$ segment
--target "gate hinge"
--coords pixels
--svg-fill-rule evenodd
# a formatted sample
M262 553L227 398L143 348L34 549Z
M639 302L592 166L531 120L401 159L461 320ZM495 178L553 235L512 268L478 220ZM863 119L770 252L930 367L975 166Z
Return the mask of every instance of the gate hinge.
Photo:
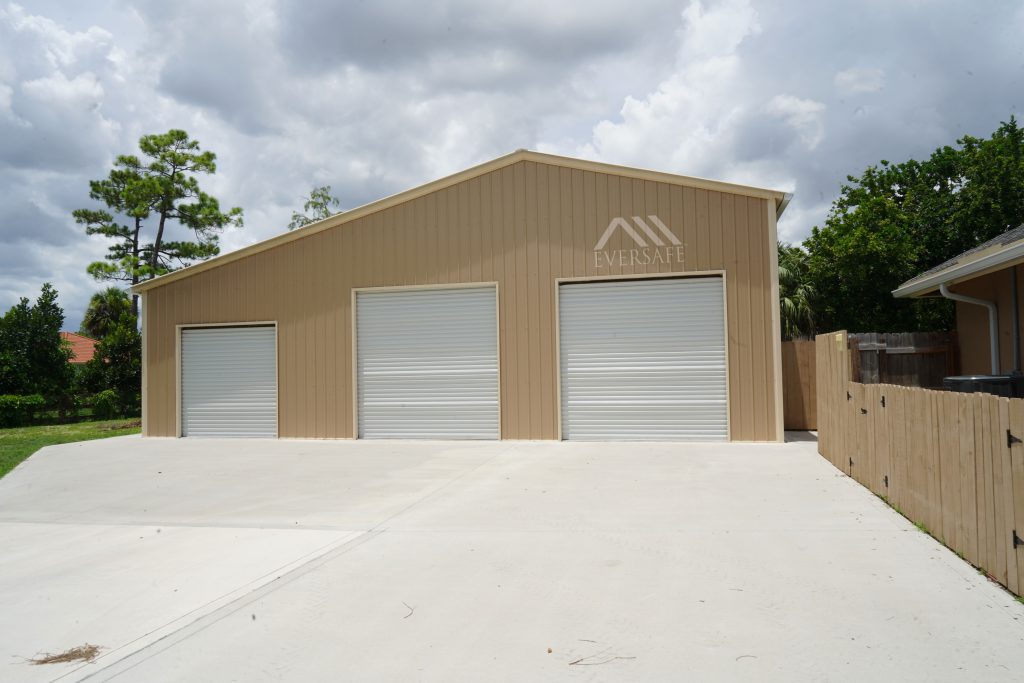
M884 475L883 477L883 481L886 488L890 487L889 486L889 480L888 475Z
M852 395L847 391L846 393L846 397L848 401L852 399Z
M884 395L881 398L881 399L880 403L883 408L886 407L886 399Z
M852 468L854 464L854 462L851 457L850 459L849 457L849 466Z
M1006 431L1007 443L1007 448L1012 448L1012 444L1017 443L1022 443L1021 439L1012 434L1008 428Z
M861 414L867 414L867 409L863 408L860 409Z
M1020 538L1015 530L1012 530L1012 536L1013 548L1015 549L1020 546L1024 545L1024 541Z

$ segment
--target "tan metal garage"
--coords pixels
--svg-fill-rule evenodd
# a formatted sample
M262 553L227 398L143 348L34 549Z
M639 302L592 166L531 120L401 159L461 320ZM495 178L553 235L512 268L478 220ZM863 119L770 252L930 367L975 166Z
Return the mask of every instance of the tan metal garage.
M210 362L199 347L182 348L181 330L211 326L273 325L276 369L274 405L277 436L316 438L418 438L770 440L782 439L781 370L777 289L776 220L789 198L781 192L519 150L479 166L137 286L143 301L143 433L152 436L195 434L190 417L233 403L229 387L193 399L186 379ZM267 373L256 355L236 357L240 372ZM246 435L245 420L236 414L229 433Z

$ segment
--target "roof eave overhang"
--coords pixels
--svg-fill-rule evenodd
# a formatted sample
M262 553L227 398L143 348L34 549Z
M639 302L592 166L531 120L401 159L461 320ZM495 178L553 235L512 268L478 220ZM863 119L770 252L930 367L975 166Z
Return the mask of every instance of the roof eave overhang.
M1024 262L1024 240L978 259L964 263L958 263L919 280L909 282L892 292L894 298L917 298L934 294L942 284L951 284L964 281Z
M784 193L782 199L778 201L777 205L776 214L776 219L780 218L790 203L793 197L793 193L787 193Z
M459 172L375 201L296 229L133 286L130 291L139 294L211 269L344 224L374 213L522 161L529 161L562 167L667 183L776 201L776 216L781 216L792 195L783 191L631 167L622 166L526 150L518 150Z

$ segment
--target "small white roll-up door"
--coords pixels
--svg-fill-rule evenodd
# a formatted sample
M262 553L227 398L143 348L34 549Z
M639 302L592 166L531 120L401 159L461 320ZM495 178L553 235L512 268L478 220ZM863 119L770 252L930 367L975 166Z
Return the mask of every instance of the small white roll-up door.
M181 436L218 437L275 437L277 433L277 400L276 335L274 326L254 326L250 327L215 327L183 329L181 335Z
M575 283L562 284L559 293L562 435L565 439L590 440L670 440L719 441L728 439L725 324L722 281L721 277Z
M369 438L498 439L500 432L496 292L495 286L482 287L358 292L356 305L358 410L359 436Z

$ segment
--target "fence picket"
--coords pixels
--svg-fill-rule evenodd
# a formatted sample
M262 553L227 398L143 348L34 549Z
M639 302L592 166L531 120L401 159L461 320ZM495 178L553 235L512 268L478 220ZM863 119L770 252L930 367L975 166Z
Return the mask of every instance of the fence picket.
M993 489L993 501L995 525L995 565L993 575L995 579L1006 586L1007 581L1007 544L1005 539L1010 531L1006 525L1006 512L1003 462L1006 457L1004 440L1002 449L997 442L993 442L991 452L991 458ZM1008 400L993 397L991 434L1005 434L1005 430L1009 428L1008 419L1008 411L1002 402Z
M1016 593L1020 593L1020 574L1019 549L1014 541L1014 534L1024 532L1020 526L1018 514L1022 508L1021 488L1024 484L1024 431L1024 408L1019 400L1004 399L1007 403L1010 433L1007 437L1007 447L1002 458L1002 476L1004 476L1004 491L1008 532L1006 536L1007 552L1007 588Z
M992 469L990 464L992 457L992 440L988 438L991 421L989 414L989 403L985 394L975 394L971 397L974 404L974 455L977 484L975 488L978 502L978 565L990 575L995 565L995 531L992 515Z
M890 500L897 508L906 514L907 464L907 433L908 421L906 415L906 392L902 387L887 387L891 406L889 420L890 437L889 441L890 475Z
M975 437L974 408L973 396L965 394L956 394L959 414L959 444L960 470L959 489L961 514L958 520L958 531L961 541L961 551L968 561L977 566L980 565L978 549L978 508L976 496Z
M857 383L848 382L848 391L852 394L852 399L849 403L849 420L848 425L850 442L853 449L852 463L849 464L848 474L862 484L866 484L866 469L868 465L868 458L865 445L867 432L867 422L865 416L862 412L864 404L865 385Z
M927 515L926 495L927 491L926 479L923 467L924 458L922 452L927 446L925 437L926 431L926 416L930 405L927 393L923 392L907 402L906 417L908 421L906 512L911 519L923 523Z
M869 490L878 495L884 495L878 461L878 451L876 441L876 437L879 429L880 411L879 403L880 397L879 385L870 385L865 387L863 410L867 411L863 418L865 423L865 449L867 462L865 469L865 475Z
M919 458L922 475L923 498L925 502L926 525L932 533L939 533L941 526L941 517L937 510L938 489L939 439L937 427L938 400L934 392L929 390L926 394L926 410L925 427L926 448L919 453Z
M936 391L939 408L938 418L939 456L937 472L938 476L938 506L941 525L938 532L939 538L952 549L959 552L962 548L958 520L961 514L960 496L958 489L960 481L959 460L959 414L957 394Z
M817 387L815 399L816 403L816 412L818 419L818 453L831 461L831 453L827 443L834 433L835 427L831 420L831 410L834 403L831 386L834 374L831 367L830 347L828 343L821 340L827 335L817 335L815 344L816 364L815 376Z
M1012 497L1014 502L1013 527L1010 532L1018 537L1024 537L1024 401L1010 401L1010 428L1013 435L1023 441L1012 443L1011 454ZM1024 590L1024 544L1016 545L1011 536L1010 543L1010 550L1015 559L1017 580L1016 586L1012 586L1012 579L1008 576L1011 583L1010 589L1019 594Z

